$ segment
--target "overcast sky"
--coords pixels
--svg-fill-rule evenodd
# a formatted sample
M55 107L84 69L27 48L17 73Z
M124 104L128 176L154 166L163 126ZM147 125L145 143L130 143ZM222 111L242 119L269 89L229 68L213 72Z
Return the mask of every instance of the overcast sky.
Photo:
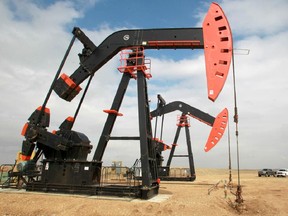
M148 1L108 0L72 1L1 0L0 5L0 76L0 95L1 99L0 118L0 163L13 163L17 152L21 149L23 138L20 134L23 126L33 111L42 104L72 36L71 32L74 26L79 26L91 39L97 45L113 32L121 29L144 28L163 28L200 27L204 17L210 6L210 1L166 1L154 0ZM288 167L288 156L287 139L288 117L287 113L288 101L286 94L288 89L287 55L288 45L288 0L265 1L259 0L224 0L219 2L229 20L233 35L235 52L235 65L239 127L240 168L273 168ZM235 125L233 121L234 109L232 75L232 68L222 92L216 102L209 101L207 95L205 69L203 51L185 50L148 50L145 55L152 61L152 78L147 82L152 111L155 107L157 93L161 94L167 102L182 101L215 117L226 106L230 113L230 126L232 167L236 168L236 152ZM96 73L73 130L86 133L94 147L89 158L92 157L107 116L102 110L109 109L122 76L117 69L119 65L119 54ZM228 168L228 140L227 131L217 146L207 153L204 152L204 146L209 135L210 127L194 119L190 119L191 125L190 130L195 168ZM120 136L125 135L138 136L136 82L132 79L120 111L124 116L117 119L112 135ZM137 141L110 141L104 154L103 163L109 166L113 160L122 161L127 166L131 166L136 158L140 158L140 147ZM65 118L74 114L80 95L70 103L62 100L54 92L48 104L51 114L50 131L57 129ZM171 146L176 130L176 119L180 112L175 112L165 116L163 141ZM82 45L77 41L63 70L69 76L77 69L79 62L77 54L81 51ZM186 154L187 150L184 131L181 132L176 154ZM188 166L188 161L184 158L177 158L172 161L173 166ZM165 150L164 154L166 163L169 152ZM249 49L249 55L245 52L238 49Z

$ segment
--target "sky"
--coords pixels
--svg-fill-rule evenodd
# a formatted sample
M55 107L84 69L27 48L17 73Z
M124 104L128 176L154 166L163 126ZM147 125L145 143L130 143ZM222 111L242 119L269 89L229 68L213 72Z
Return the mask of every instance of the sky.
M74 26L80 27L97 46L113 32L124 29L173 28L200 27L211 2L206 0L190 1L191 0L173 1L148 0L144 1L90 0L86 1L76 0L59 1L29 0L1 0L0 5L0 77L0 164L14 162L17 153L21 148L24 137L20 134L23 126L33 111L42 104L57 70L72 37L71 32ZM288 115L287 117L288 100L286 94L288 87L287 59L288 37L288 1L284 0L265 1L233 0L234 1L223 0L217 2L224 10L232 31L235 53L235 68L237 104L239 117L238 130L239 165L241 169L280 168L288 168L288 154L287 141ZM204 152L204 146L212 128L192 118L190 131L195 168L228 168L228 143L231 147L232 168L237 168L237 142L235 134L236 127L233 121L234 109L233 80L233 71L231 66L226 83L216 102L208 101L203 50L148 50L145 54L151 61L152 78L147 81L151 111L156 108L157 94L161 94L167 102L182 101L215 117L227 106L229 113L229 136L227 130L219 143L209 152ZM73 129L88 135L93 148L88 160L92 158L107 116L102 110L110 108L122 75L117 69L120 56L116 55L96 73ZM119 112L125 115L117 119L111 136L139 136L137 114L136 81L132 79ZM140 155L140 147L138 141L110 141L104 154L103 161L104 165L109 165L114 161L123 161L124 165L130 167ZM80 94L71 102L62 101L54 92L47 105L51 113L49 131L57 129L66 117L73 116L80 99ZM178 111L165 115L162 140L170 146L175 136ZM62 71L70 76L78 67L79 63L78 54L82 49L82 43L76 42ZM184 129L180 134L176 154L183 154L187 153ZM188 160L184 158L174 158L171 165L176 166L188 167ZM166 164L169 150L162 153ZM154 128L155 120L151 123Z

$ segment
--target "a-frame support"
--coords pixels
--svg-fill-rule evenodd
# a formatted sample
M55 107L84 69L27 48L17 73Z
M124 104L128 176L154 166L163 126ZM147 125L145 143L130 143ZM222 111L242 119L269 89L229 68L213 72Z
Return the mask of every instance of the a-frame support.
M188 157L190 173L190 176L182 177L176 177L166 176L163 178L160 179L165 180L175 180L194 181L196 178L195 171L193 154L192 150L190 133L189 129L190 125L187 119L187 115L184 113L183 112L180 118L176 132L172 146L169 157L167 161L167 165L166 166L170 168L170 167L172 160L173 157ZM176 155L174 154L177 144L180 133L180 132L183 127L185 127L186 140L187 146L188 155Z
M97 148L94 155L93 160L97 161L101 161L105 150L110 138L114 139L125 140L131 140L131 138L125 137L111 137L111 133L115 122L118 115L120 114L119 111L121 105L127 88L129 83L129 80L133 77L137 79L138 108L139 128L139 137L134 137L135 140L140 140L141 165L142 173L142 185L139 192L142 199L146 199L158 194L159 186L156 160L155 147L154 148L155 143L152 139L152 130L150 116L149 117L150 112L148 98L146 76L143 65L144 63L144 58L143 53L141 54L136 52L130 55L129 61L127 61L128 68L134 65L137 70L136 75L130 76L135 73L130 70L124 71L123 75L110 110L105 110L108 114L108 116L98 143ZM132 57L135 61L131 61ZM133 65L130 63L133 62ZM143 56L136 56L141 55Z
M176 132L171 149L170 150L169 158L168 158L166 166L164 166L158 167L159 173L159 177L161 180L168 181L194 181L196 178L195 171L193 154L192 150L190 132L189 130L190 124L189 125L187 114L183 113L179 119L178 126ZM173 157L187 157L189 162L189 167L190 175L184 176L173 176L172 177L170 168ZM186 155L174 155L175 151L180 133L180 132L183 127L185 127L187 150L188 154Z
M124 72L117 91L115 96L110 110L112 112L108 112L108 116L101 135L95 152L94 155L93 160L100 161L102 161L103 155L110 137L110 135L114 126L114 124L118 115L117 114L119 110L121 105L127 88L130 80L131 78L130 74Z
M142 184L143 188L151 187L151 185L156 185L158 177L156 159L155 148L155 144L152 138L152 129L151 125L149 104L148 100L147 87L146 79L142 71L137 71L138 96L138 107L139 121L140 143L141 156L142 176Z

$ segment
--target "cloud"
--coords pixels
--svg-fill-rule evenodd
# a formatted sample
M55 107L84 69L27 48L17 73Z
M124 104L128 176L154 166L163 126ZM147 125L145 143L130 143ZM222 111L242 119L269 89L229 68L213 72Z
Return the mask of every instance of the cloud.
M6 31L0 37L0 43L1 47L0 52L0 65L1 77L0 81L1 113L1 126L0 139L2 144L0 146L1 150L0 163L14 162L13 161L17 151L21 150L21 144L23 139L20 135L22 127L34 110L42 104L56 72L70 41L72 37L70 26L74 25L74 21L82 17L82 12L76 9L73 3L66 1L56 2L50 5L45 6L36 4L32 1L0 1L0 8L1 11L0 16L1 21L0 27ZM51 130L56 129L65 118L69 115L73 115L79 99L69 105L66 101L62 101L53 93L47 106L51 109ZM79 42L76 42L71 54L68 59L63 71L69 74L77 68L79 63L77 53L81 52L82 46ZM115 30L104 28L97 31L87 31L88 34L101 40ZM59 113L59 105L62 109Z
M265 36L274 34L287 29L287 22L282 21L288 19L287 9L288 7L288 2L284 0L266 1L264 2L260 0L251 1L247 0L237 1L222 0L219 4L223 10L228 20L233 33L233 37L244 37L256 35L261 36ZM202 23L209 7L210 4L204 3L202 8L201 8L198 13L193 16L199 20L196 26L202 26Z
M287 12L288 6L288 1L284 0L266 1L264 2L260 0L251 1L247 0L241 1L232 1L224 0L221 5L225 12L229 20L233 33L239 35L243 36L252 35L271 35L287 29L287 22L283 22L283 20L288 20L288 16Z
M271 168L283 167L288 161L285 140L288 139L285 129L288 121L286 111L288 104L286 97L288 76L285 67L287 59L287 24L280 20L285 20L287 3L279 0L270 2L246 1L224 1L220 2L229 20L234 36L234 48L250 49L249 55L235 55L237 98L239 114L239 139L242 168L251 168L264 167L263 160L269 158L269 164ZM22 138L20 134L21 128L35 108L42 104L72 36L71 31L77 20L84 18L87 7L79 7L79 1L62 1L44 5L37 4L33 1L22 1L18 4L14 1L0 1L0 27L6 31L0 35L0 75L1 118L0 131L0 163L13 162L16 152L21 149ZM232 151L234 168L236 162L236 153L235 126L232 119L234 112L232 69L221 94L215 103L208 101L203 53L188 54L181 58L174 57L178 50L172 52L165 50L165 55L159 55L157 50L149 50L148 55L152 55L152 78L147 82L151 109L155 109L157 93L161 95L169 102L180 100L215 116L225 107L229 107ZM110 108L122 75L117 70L120 56L115 56L96 73L80 112L74 129L82 132L90 138L95 150L107 116L102 110ZM203 149L211 128L191 118L191 137L195 163L195 167L227 167L227 132L218 145L208 153L204 153ZM118 136L125 135L137 136L138 132L136 82L132 78L120 111L125 115L116 121L112 135ZM56 129L68 115L73 115L81 96L80 94L70 104L52 93L48 106L51 110L51 123L49 130ZM139 143L124 143L112 141L104 155L105 163L110 164L112 160L120 158L120 151L127 148L129 152L123 160L125 165L131 164L139 155ZM97 29L82 29L97 46L112 32L126 27L110 28L108 22ZM170 145L175 137L177 116L181 112L176 112L165 116L163 140ZM63 72L71 75L79 65L78 55L83 46L76 42L64 68ZM186 154L186 140L184 131L180 133L178 153ZM181 165L187 161L175 160L173 165ZM97 5L97 1L90 1L91 6ZM86 81L80 85L85 88ZM164 152L167 161L168 152ZM197 17L203 17L200 12Z
M288 137L282 133L288 119L285 114L288 101L285 101L287 89L286 81L288 78L285 67L285 63L288 56L286 50L288 46L287 37L287 23L280 21L287 16L286 11L288 7L288 2L283 0L262 2L258 1L223 1L219 3L224 10L233 32L234 40L234 48L250 49L249 55L235 55L235 66L237 97L237 101L239 116L239 130L240 162L240 167L259 167L266 166L274 168L284 166L287 161L287 157L280 158L271 156L271 154L284 156L287 153L285 141ZM232 68L226 84L222 92L220 100L229 106L230 114L232 117L234 107L233 103ZM232 138L232 149L235 153L236 143L234 135ZM212 150L211 155L217 152L225 152L218 147ZM264 163L264 158L269 158L269 163ZM234 124L231 124L233 134L235 129Z

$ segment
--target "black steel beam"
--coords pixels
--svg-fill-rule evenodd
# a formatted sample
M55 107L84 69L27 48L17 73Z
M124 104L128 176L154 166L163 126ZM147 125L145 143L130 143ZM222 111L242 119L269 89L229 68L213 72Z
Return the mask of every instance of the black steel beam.
M81 32L79 39L94 51L82 60L80 65L69 78L69 83L73 82L73 85L69 87L61 77L57 80L53 89L60 97L70 102L79 92L79 85L92 74L93 74L97 71L114 56L122 49L137 46L137 47L142 46L146 49L203 49L204 47L203 36L203 32L202 28L173 28L169 29L148 29L126 30L119 31L114 33L109 36L97 47L85 36ZM75 33L82 31L78 28L76 28Z
M178 110L185 114L189 115L211 126L212 126L215 120L215 118L207 113L204 112L185 103L180 101L175 101L160 107L150 112L151 117L154 117L169 113L174 111Z
M118 116L112 113L110 115L109 113L101 135L95 152L92 160L101 161L108 142L109 141L112 130L117 117ZM123 75L118 88L111 107L111 110L114 110L119 111L121 105L131 77L129 73L123 73Z
M139 136L135 137L122 136L120 137L110 137L109 140L140 140L140 137Z

